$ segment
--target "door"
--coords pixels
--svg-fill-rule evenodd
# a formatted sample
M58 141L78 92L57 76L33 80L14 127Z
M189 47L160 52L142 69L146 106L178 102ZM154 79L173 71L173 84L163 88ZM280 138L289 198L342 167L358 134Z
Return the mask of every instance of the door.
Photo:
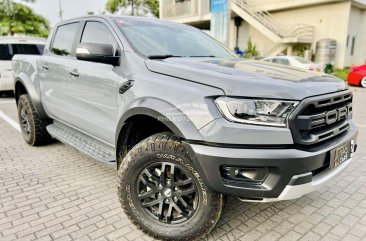
M117 72L119 67L115 67L111 65L107 64L77 60L72 60L71 64L74 66L70 77L69 94L69 108L70 124L80 130L86 132L103 141L114 145L115 132L117 120L117 104L118 86L123 80ZM120 56L121 49L115 37L112 33L111 29L107 27L107 23L96 21L86 21L80 39L77 43L96 43L111 44L114 48L115 56Z
M53 118L67 123L69 114L68 101L68 87L70 74L69 73L71 68L70 61L74 58L72 55L74 42L79 24L80 23L76 22L59 26L56 31L54 38L47 52L41 58L39 64L39 76L41 91L42 102L46 112Z

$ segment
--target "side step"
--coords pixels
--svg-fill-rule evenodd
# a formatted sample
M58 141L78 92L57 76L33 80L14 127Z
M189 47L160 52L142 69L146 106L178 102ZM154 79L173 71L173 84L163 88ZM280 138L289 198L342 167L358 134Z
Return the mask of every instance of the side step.
M97 161L110 166L116 167L116 159L113 148L108 146L107 145L96 140L80 132L62 124L58 122L47 126L47 130L51 136L63 143L75 148L84 154Z

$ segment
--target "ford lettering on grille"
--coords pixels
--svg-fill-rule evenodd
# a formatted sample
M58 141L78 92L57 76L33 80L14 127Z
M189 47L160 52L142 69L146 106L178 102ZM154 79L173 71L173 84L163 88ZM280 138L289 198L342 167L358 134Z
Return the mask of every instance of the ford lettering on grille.
M352 116L352 93L348 91L344 91L343 94L334 94L323 96L310 98L304 101L299 108L294 114L294 118L290 119L290 126L296 143L306 145L312 145L326 140L336 136L348 130L349 128L349 120Z

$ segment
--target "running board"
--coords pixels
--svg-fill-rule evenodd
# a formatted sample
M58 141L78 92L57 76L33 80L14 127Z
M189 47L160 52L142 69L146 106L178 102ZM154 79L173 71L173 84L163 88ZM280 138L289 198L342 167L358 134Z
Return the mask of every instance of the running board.
M112 147L107 146L107 145L96 140L80 132L62 124L56 121L55 123L47 126L47 130L50 135L61 142L75 148L79 151L93 159L106 165L116 167L116 160L114 152Z

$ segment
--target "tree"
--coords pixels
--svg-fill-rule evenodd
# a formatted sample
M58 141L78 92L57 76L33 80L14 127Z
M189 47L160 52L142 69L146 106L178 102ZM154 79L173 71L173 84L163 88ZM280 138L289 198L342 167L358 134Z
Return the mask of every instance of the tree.
M31 35L41 37L47 37L49 32L49 25L47 20L42 16L35 13L31 8L20 3L17 3L11 0L0 0L0 35L10 35L12 36L17 33L22 34ZM34 2L34 0L26 0L26 2Z
M125 14L136 15L140 16L141 15L146 15L149 13L153 14L155 17L159 17L159 1L157 0L108 0L106 6L106 10L112 13L115 13L120 10L125 10L124 12ZM126 12L126 8L127 9L131 8L130 14Z

